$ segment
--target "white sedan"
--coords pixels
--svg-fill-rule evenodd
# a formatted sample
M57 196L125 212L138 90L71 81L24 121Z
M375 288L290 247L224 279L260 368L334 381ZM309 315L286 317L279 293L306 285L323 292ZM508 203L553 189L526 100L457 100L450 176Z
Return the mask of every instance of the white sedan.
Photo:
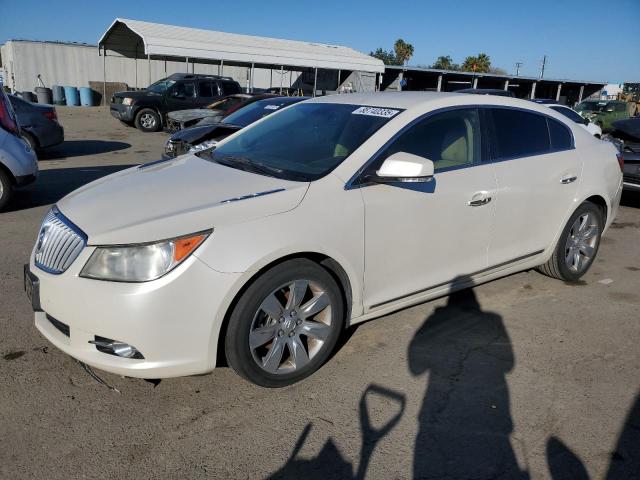
M59 349L94 367L131 377L156 378L209 373L222 356L243 377L262 386L277 387L297 382L325 363L345 327L534 266L544 273L566 281L577 281L592 265L603 234L616 216L622 188L621 163L612 144L599 141L579 126L545 106L506 97L417 92L390 93L337 95L313 99L284 109L223 140L215 149L131 168L88 184L59 201L45 218L25 274L25 286L34 306L36 328Z

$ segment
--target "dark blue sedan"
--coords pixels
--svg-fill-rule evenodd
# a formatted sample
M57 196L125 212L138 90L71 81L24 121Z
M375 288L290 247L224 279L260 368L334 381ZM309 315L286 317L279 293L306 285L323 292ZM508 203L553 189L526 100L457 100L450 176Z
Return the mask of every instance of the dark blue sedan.
M54 106L45 104L32 103L13 95L7 95L14 109L19 124L21 129L21 136L31 147L35 151L61 144L64 140L64 128L58 123L57 114Z

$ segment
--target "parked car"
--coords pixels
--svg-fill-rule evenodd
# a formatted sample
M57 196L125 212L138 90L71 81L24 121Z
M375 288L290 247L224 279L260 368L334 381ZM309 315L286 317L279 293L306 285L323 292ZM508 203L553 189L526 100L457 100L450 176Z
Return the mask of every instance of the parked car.
M623 185L624 189L631 190L640 191L640 118L630 118L632 119L619 120L612 123L612 130L610 134L623 156L624 160Z
M575 108L577 112L597 125L604 131L609 131L612 127L612 122L618 120L626 119L630 117L628 110L628 104L622 101L608 100L587 100L578 104Z
M59 124L56 110L53 105L41 104L29 102L14 95L8 95L20 126L21 136L30 146L32 150L36 151L57 145L64 141L64 128Z
M543 104L563 115L583 128L597 138L601 138L602 134L602 130L600 126L595 124L590 120L582 116L577 112L569 107L558 103L555 101L550 101L532 100L536 103Z
M228 96L204 108L177 111L168 113L167 118L167 127L169 131L174 132L197 125L209 125L219 123L223 118L237 110L251 103L261 99L273 97L273 95L265 94L238 94Z
M482 95L490 95L510 97L515 98L515 94L511 91L500 89L492 89L470 88L461 89L456 91L456 93L462 93Z
M231 114L218 123L207 125L201 125L185 129L175 133L166 141L163 158L172 158L191 151L203 150L214 146L219 141L262 118L284 107L307 99L309 97L269 97L251 103Z
M166 121L166 114L171 111L191 109L208 105L228 95L240 93L241 89L240 85L230 77L196 74L174 74L151 85L146 89L139 91L116 92L111 99L110 110L112 116L128 124L132 124L142 131L150 132L160 130Z
M29 184L36 180L38 173L38 166L36 154L20 136L20 128L13 108L6 94L0 88L0 211L7 205L15 189Z
M616 216L622 189L621 167L614 145L598 140L557 112L531 102L496 96L473 96L427 92L399 92L339 95L314 98L282 110L221 141L214 149L127 169L83 187L59 201L45 218L24 276L39 331L62 351L91 366L130 377L157 378L205 373L214 369L220 353L242 377L262 386L279 387L299 381L319 368L328 358L343 328L467 287L535 267L550 276L571 282L579 280L594 262L602 236Z

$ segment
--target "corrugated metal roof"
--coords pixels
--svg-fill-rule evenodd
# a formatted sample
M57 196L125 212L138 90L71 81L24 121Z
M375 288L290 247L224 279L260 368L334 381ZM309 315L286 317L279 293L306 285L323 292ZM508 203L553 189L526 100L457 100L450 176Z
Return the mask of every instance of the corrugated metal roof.
M252 36L152 23L135 20L117 18L100 39L99 44L109 48L110 34L123 24L142 39L145 54L231 61L236 62L347 70L383 73L385 68L382 61L347 47L308 42Z

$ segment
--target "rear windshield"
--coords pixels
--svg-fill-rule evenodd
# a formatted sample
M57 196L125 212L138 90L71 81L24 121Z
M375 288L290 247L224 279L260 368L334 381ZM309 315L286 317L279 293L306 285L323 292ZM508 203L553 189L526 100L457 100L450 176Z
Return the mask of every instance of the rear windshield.
M232 167L289 180L312 181L322 177L331 171L343 161L357 148L392 118L400 113L399 109L378 108L355 105L323 103L303 103L292 106L239 133L215 149L201 154L202 158Z
M232 113L223 120L222 123L245 127L265 116L273 113L283 107L291 104L295 102L286 97L279 97L281 98L268 99L256 101L249 104Z

